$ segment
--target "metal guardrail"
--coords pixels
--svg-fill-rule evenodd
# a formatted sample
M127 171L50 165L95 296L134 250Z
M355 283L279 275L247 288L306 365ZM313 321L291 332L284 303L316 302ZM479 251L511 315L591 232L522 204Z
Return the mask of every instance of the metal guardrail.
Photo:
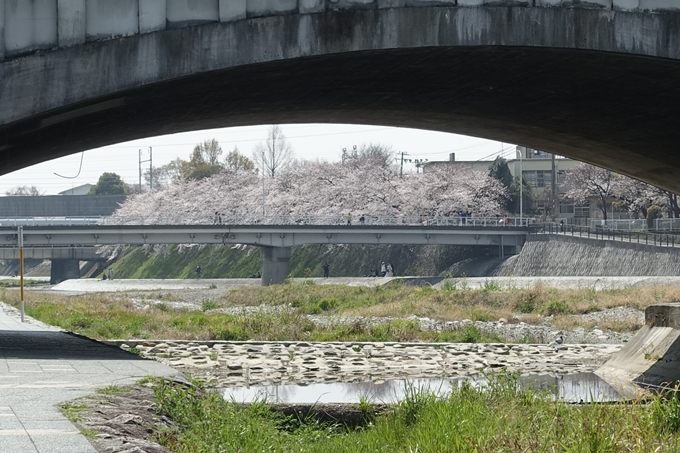
M529 231L530 234L550 234L565 235L603 240L608 240L658 246L670 247L675 248L676 242L680 248L680 235L661 233L654 233L635 231L624 231L598 227L594 228L591 227L552 223L540 224L530 226Z
M347 215L325 216L311 216L307 215L293 216L268 216L246 215L234 216L214 215L212 216L155 216L133 217L116 217L102 218L99 224L110 225L194 225L202 224L213 225L303 225L319 226L330 225L345 225L360 226L364 225L395 226L399 225L418 226L500 227L526 227L535 223L535 219L502 217L436 216L429 217L421 216L352 216L348 219Z
M30 218L0 218L0 227L36 226L66 226L89 225L97 225L106 217L32 217Z

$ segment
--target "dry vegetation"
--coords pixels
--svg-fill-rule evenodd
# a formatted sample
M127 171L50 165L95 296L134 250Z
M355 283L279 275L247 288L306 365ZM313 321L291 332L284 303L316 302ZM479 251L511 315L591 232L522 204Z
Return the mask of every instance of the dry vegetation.
M566 330L581 326L587 329L594 328L595 322L576 316L614 307L625 307L643 310L650 304L680 300L680 287L634 287L618 290L597 291L591 288L573 289L557 289L544 287L539 284L529 289L501 290L491 284L480 290L467 289L459 283L445 282L442 289L404 286L398 282L384 287L352 287L336 285L318 285L308 282L264 287L243 287L222 295L215 293L212 299L195 302L195 310L172 309L172 302L182 301L182 292L168 294L148 292L144 309L134 304L130 296L124 293L68 296L32 291L26 293L27 310L30 315L46 322L99 339L128 338L180 339L267 340L428 341L492 341L497 339L475 332L468 332L462 338L450 335L421 331L417 322L396 320L385 327L373 327L359 323L351 326L317 327L305 317L309 314L347 316L408 318L414 316L446 321L469 319L476 321L495 321L503 317L511 322L543 323L548 315L556 327ZM254 306L260 305L283 306L292 308L284 313L263 313L255 315L220 313L220 308ZM598 327L621 332L636 330L641 327L637 317L597 321ZM0 287L1 299L18 306L18 291Z

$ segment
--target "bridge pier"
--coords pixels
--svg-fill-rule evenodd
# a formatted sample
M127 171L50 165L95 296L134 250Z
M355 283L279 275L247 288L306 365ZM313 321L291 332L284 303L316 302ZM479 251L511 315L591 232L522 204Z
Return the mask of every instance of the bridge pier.
M262 286L269 286L269 285L282 283L288 276L290 271L290 267L291 247L261 247L260 251L263 262L262 275Z
M51 259L51 268L50 283L55 284L70 279L75 279L80 278L80 271L79 260L75 259Z

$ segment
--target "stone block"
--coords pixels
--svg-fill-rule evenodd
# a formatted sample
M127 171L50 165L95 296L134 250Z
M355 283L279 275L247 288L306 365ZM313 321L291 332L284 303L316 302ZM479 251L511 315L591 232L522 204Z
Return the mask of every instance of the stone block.
M246 10L247 0L219 0L219 18L220 22L229 22L234 21L241 20L246 18Z
M128 36L139 33L139 0L118 0L114 3L109 0L87 0L86 23L86 39L91 40Z
M170 28L178 28L211 22L219 22L219 11L218 0L167 0L167 23Z
M165 29L167 17L166 19L167 4L166 0L139 0L139 33L148 33Z
M680 11L680 2L677 0L639 0L640 5L639 9L644 11L661 12L673 11L674 12Z
M460 6L483 6L484 2L484 0L458 0L457 3Z
M85 43L86 39L86 0L58 0L57 8L58 22L58 47L66 47Z
M299 13L302 14L321 12L325 10L325 0L299 0Z
M247 17L259 17L276 15L293 14L298 12L298 4L297 0L247 0Z
M535 0L535 6L540 7L561 7L564 0Z

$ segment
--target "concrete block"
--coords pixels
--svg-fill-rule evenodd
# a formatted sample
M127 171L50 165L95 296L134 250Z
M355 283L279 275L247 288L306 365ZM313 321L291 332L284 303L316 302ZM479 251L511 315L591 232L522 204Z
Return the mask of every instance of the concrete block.
M4 40L5 44L4 51L7 56L13 56L41 49L47 49L57 46L57 0L6 0L3 10L5 19Z
M622 10L631 11L637 11L639 8L639 0L613 0L613 8Z
M460 6L481 6L484 4L484 0L458 0L457 3Z
M81 44L86 41L86 0L58 0L57 8L58 20L58 43L59 47L66 47Z
M407 0L378 0L378 9L397 8L407 6ZM455 3L455 0L451 0L451 1Z
M565 7L594 8L611 9L613 0L535 0L535 6L544 7L554 7L552 6Z
M377 6L377 0L340 0L335 4L334 9L340 10L347 9L366 9L373 8Z
M299 0L299 13L302 14L320 12L325 10L325 0Z
M275 15L294 14L298 12L298 7L297 0L247 0L247 17L259 17Z
M87 0L86 23L86 39L93 40L110 38L134 35L139 33L139 21L138 17L139 5L139 0L118 0L114 3L109 0Z
M139 33L148 33L166 29L166 19L167 4L166 0L139 0Z
M4 39L5 34L4 29L5 31L5 0L0 0L0 60L4 60L5 56L5 37Z
M240 20L244 19L248 16L246 15L247 7L247 0L219 0L219 18L220 22L228 22Z
M680 328L680 303L664 303L666 304L653 305L646 308L645 313L645 322L648 326L659 327L668 327L676 329Z
M406 0L406 5L404 5L408 7L412 7L441 6L456 6L457 3L462 5L461 1L451 0ZM483 2L483 0L479 2L480 6ZM471 6L469 5L463 5L464 6Z
M677 0L639 0L640 6L640 10L658 12L662 12L671 11L675 12L680 11L680 2Z
M178 28L211 22L219 22L219 4L218 0L167 0L167 22L169 28Z
M521 6L523 7L532 6L532 0L484 0L484 5L493 6Z

